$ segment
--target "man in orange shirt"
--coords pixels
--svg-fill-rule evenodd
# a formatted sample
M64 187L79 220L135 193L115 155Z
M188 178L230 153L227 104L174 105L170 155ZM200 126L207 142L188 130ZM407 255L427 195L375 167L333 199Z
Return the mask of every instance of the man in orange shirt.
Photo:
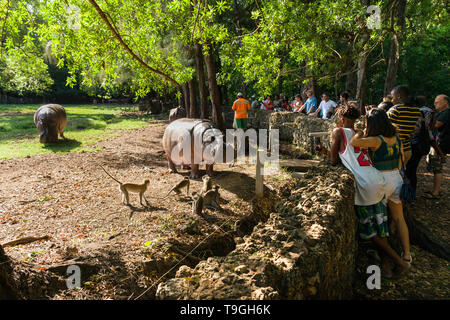
M242 93L238 93L237 98L238 98L233 104L232 108L235 112L235 119L237 128L247 129L245 128L247 128L248 112L248 111L251 107L250 103L245 99L244 100L243 95Z

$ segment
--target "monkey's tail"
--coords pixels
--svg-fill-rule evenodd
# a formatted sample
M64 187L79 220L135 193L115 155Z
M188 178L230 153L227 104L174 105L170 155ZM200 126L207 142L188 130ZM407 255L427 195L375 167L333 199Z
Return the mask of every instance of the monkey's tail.
M105 172L109 177L110 175L110 177L121 185L123 184L115 178L109 173L108 173L104 167L100 165L99 165Z
M156 199L163 200L167 198L173 190L172 188L165 196L161 197L153 197Z

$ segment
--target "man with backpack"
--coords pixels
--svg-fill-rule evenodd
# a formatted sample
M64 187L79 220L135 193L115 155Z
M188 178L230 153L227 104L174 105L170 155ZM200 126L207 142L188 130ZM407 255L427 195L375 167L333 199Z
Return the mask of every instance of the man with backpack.
M427 193L423 196L428 199L439 199L439 193L443 179L443 168L442 164L446 162L446 156L450 151L450 110L449 112L450 98L442 93L441 95L436 96L434 104L437 112L435 123L433 127L436 131L436 141L438 145L438 150L432 149L427 158L428 170L434 173L434 183L432 192L425 192Z
M433 109L426 107L426 98L423 96L418 96L415 102L420 112L420 116L416 123L411 140L411 148L412 154L410 159L406 165L406 169L405 173L414 189L416 193L417 183L417 169L423 156L426 156L430 151L431 146L438 151L438 147L432 131L436 120L436 114ZM439 149L438 153L440 153Z

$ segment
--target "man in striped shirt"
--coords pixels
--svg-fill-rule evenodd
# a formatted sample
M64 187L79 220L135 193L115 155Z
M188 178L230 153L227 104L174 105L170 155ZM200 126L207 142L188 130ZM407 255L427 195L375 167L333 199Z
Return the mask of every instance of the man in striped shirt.
M401 140L404 152L404 165L408 162L412 155L411 146L411 137L417 122L420 116L420 111L418 107L410 104L409 95L409 89L405 86L397 86L391 90L391 94L393 97L392 101L394 105L388 112L388 116L392 123L397 127L400 140Z

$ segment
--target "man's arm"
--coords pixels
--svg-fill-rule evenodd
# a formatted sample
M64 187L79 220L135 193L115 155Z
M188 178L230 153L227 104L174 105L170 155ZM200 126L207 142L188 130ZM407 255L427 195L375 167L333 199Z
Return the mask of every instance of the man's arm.
M438 120L437 119L434 125L433 129L437 129L443 126L444 124L445 123Z
M340 158L338 152L340 151L341 141L343 137L339 128L335 128L332 133L332 141L330 153L330 157L331 163L332 165L336 165L340 162Z
M317 115L320 111L322 108L322 101L316 111L311 113L312 115L317 116Z

